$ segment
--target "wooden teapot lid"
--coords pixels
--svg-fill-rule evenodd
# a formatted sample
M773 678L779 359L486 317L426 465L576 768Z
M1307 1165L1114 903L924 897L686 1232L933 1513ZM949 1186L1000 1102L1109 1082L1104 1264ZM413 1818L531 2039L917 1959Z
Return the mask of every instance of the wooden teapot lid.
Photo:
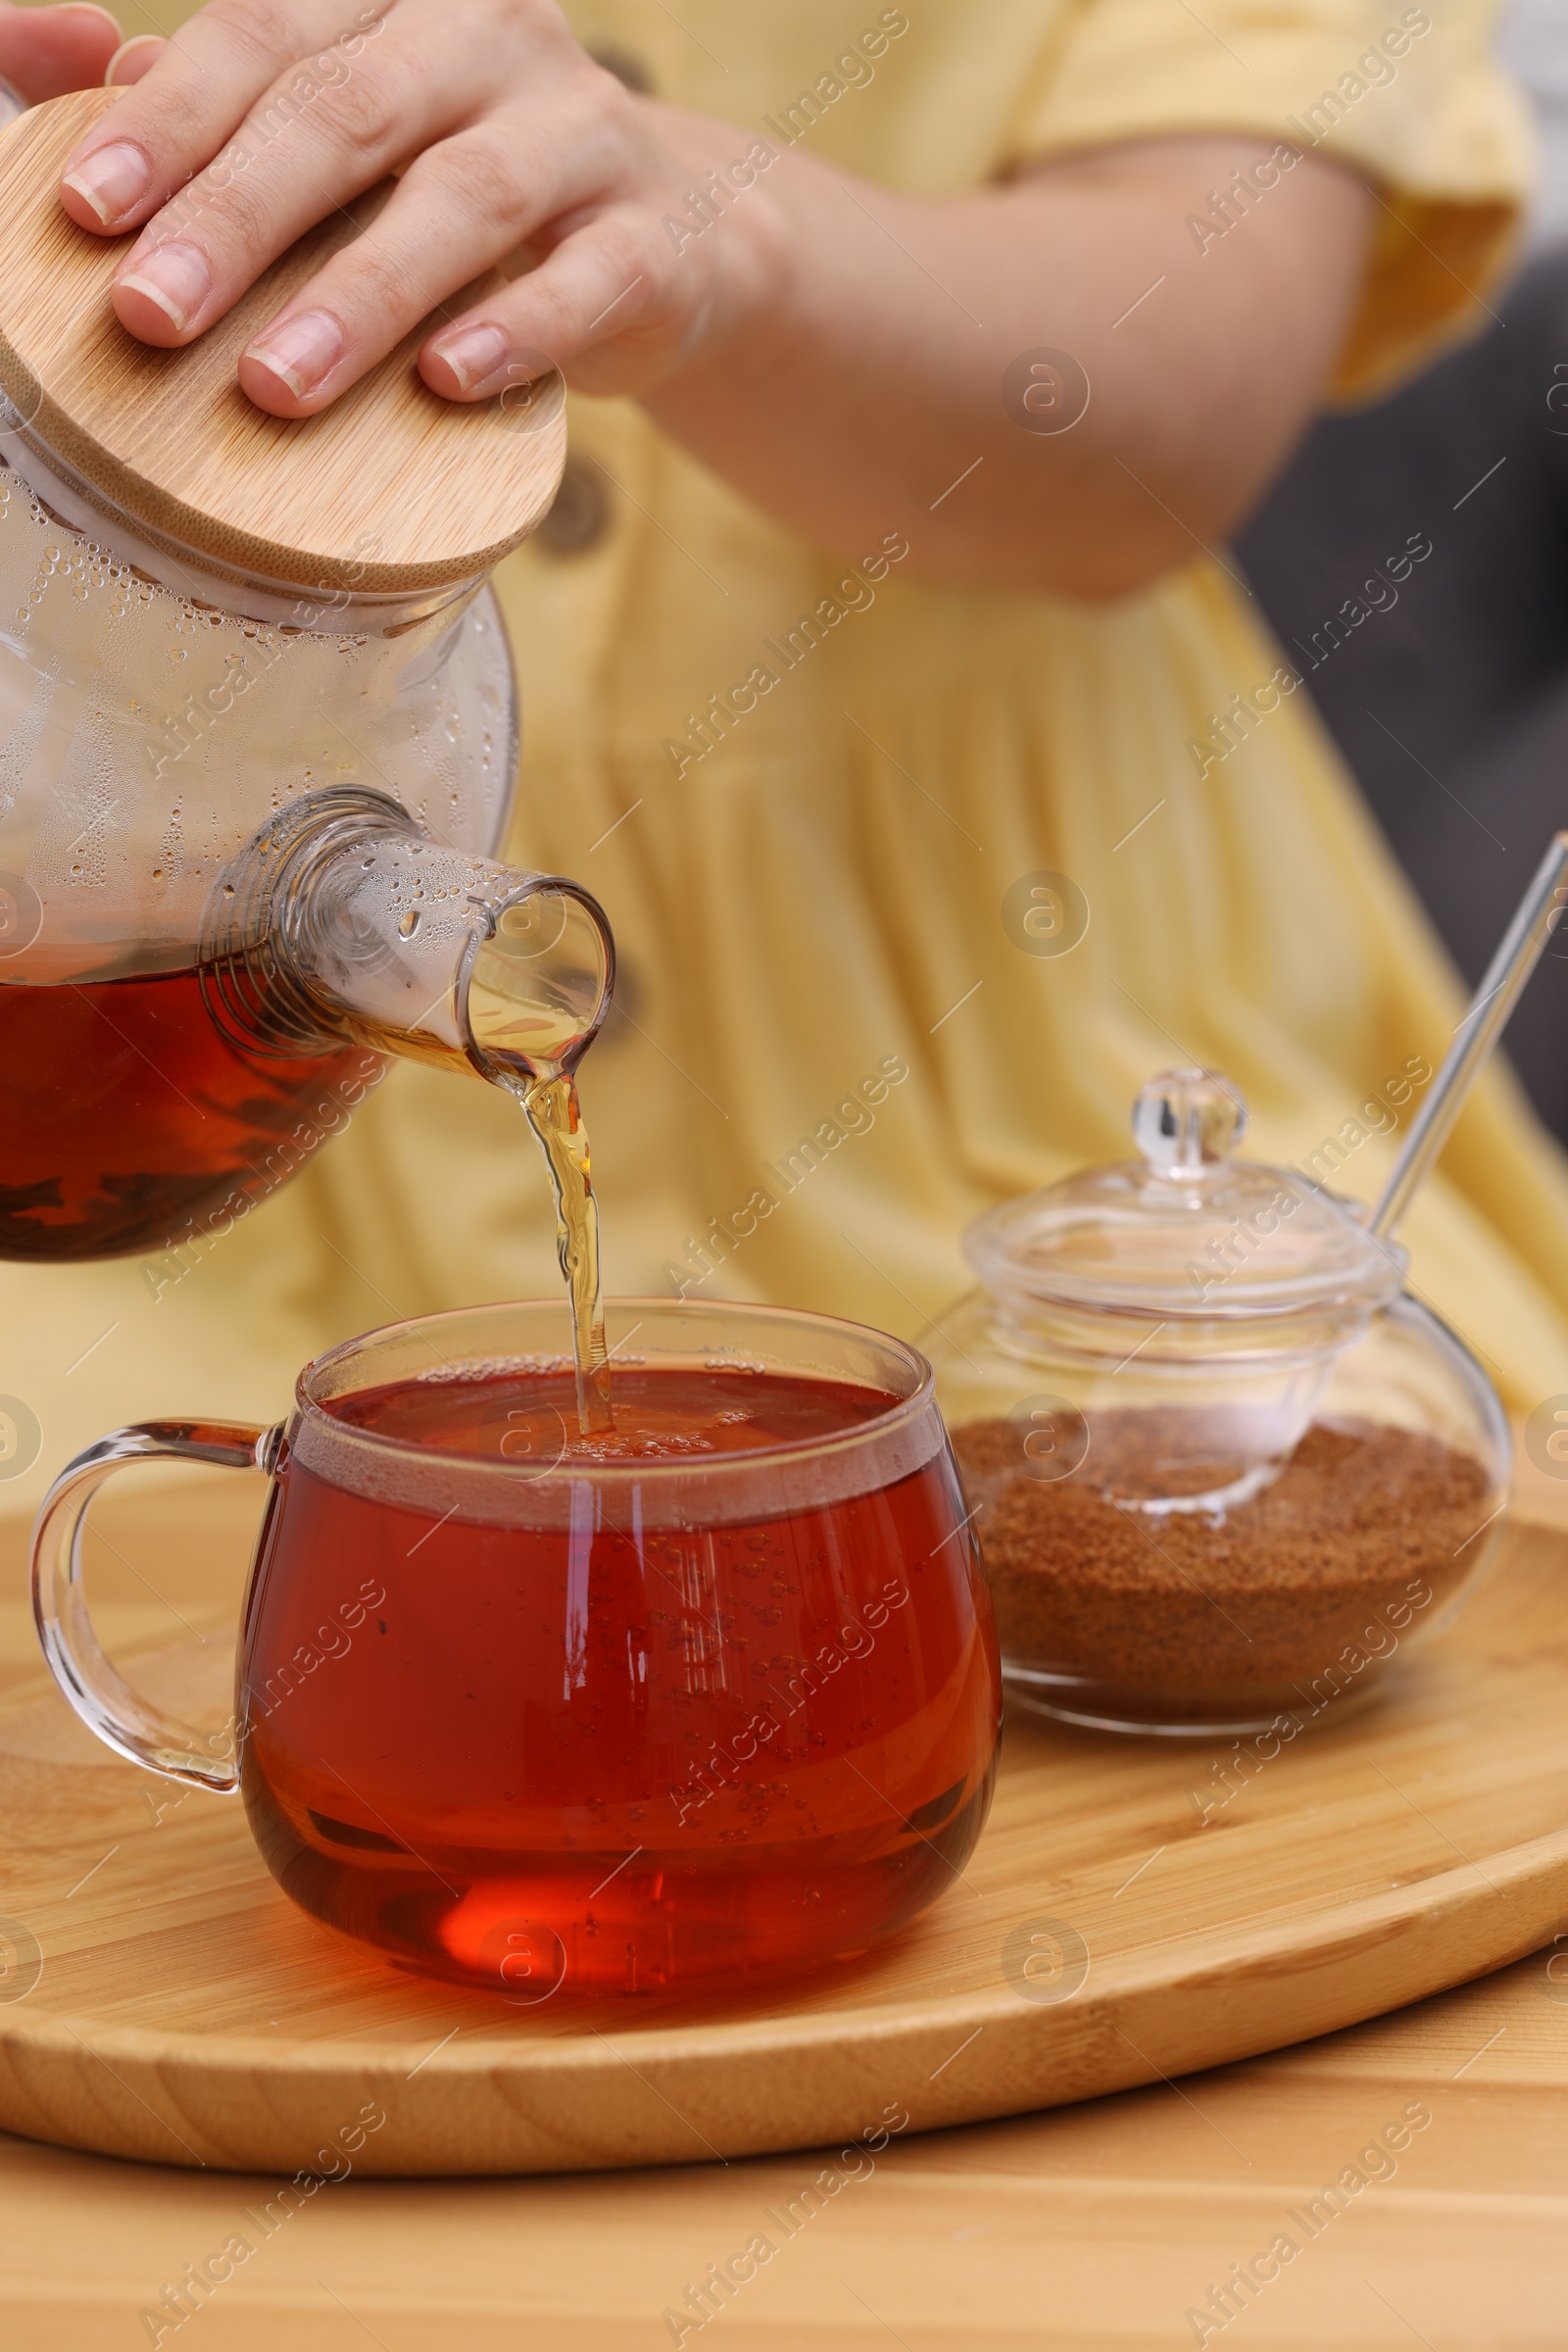
M526 536L553 503L565 456L564 393L559 375L544 380L533 400L456 405L428 391L416 369L426 321L328 410L305 420L276 419L253 406L236 382L238 357L263 324L386 200L386 187L334 214L281 256L224 318L188 348L159 351L132 338L114 314L109 291L126 245L80 229L60 207L57 185L68 155L122 91L77 91L25 112L0 134L0 388L21 416L19 435L46 461L70 467L86 497L124 514L135 528L222 569L312 588L413 593L479 574Z

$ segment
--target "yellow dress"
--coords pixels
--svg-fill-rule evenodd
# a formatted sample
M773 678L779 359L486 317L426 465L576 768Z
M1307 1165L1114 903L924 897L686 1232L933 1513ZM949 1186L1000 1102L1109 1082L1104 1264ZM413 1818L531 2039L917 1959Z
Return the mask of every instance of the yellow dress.
M1401 1074L1441 1059L1459 1006L1453 978L1300 692L1258 695L1281 662L1244 587L1206 560L1113 607L921 584L896 548L916 549L929 501L897 513L855 573L758 513L621 402L573 402L572 443L603 496L603 528L574 549L531 543L500 574L521 683L525 741L512 855L584 879L610 909L628 973L624 1006L583 1072L612 1290L740 1295L818 1306L916 1336L968 1282L958 1239L978 1210L1129 1148L1127 1106L1146 1076L1181 1060L1220 1067L1246 1091L1258 1155L1332 1168L1338 1189L1370 1198L1389 1166ZM1521 105L1486 57L1487 9L1464 0L923 0L916 11L804 0L567 0L582 40L635 62L658 92L903 187L939 194L984 185L1024 157L1157 134L1227 127L1311 141L1375 179L1382 222L1338 389L1364 391L1474 322L1477 299L1504 266L1529 154ZM43 1458L0 1497L20 1505L74 1449L120 1420L167 1412L275 1416L303 1360L340 1337L409 1312L557 1288L545 1173L514 1103L476 1082L404 1066L303 1175L191 1266L0 1267L6 1377L43 1421ZM1478 1095L1407 1227L1417 1283L1523 1406L1568 1388L1568 1179L1504 1071ZM1050 954L1054 901L1029 898L1041 874L1066 875L1088 929L1067 954ZM1217 721L1241 695L1252 715L1227 754ZM747 710L739 688L761 663L780 681Z

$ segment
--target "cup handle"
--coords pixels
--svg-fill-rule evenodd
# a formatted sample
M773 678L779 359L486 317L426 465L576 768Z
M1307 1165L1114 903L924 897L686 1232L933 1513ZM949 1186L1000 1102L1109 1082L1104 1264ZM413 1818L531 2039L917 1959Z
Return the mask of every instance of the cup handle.
M125 1427L95 1443L73 1460L51 1487L35 1522L30 1549L33 1614L47 1663L74 1711L106 1744L129 1760L168 1777L228 1793L240 1786L237 1760L202 1754L202 1735L145 1702L124 1682L102 1651L88 1614L82 1581L82 1545L87 1510L96 1492L118 1468L134 1460L169 1459L271 1473L280 1449L283 1428L220 1422L157 1421Z

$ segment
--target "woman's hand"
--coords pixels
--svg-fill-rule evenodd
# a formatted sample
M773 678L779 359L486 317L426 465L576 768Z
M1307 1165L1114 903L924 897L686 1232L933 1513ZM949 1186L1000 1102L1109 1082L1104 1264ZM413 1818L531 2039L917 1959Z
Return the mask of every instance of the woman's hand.
M120 26L108 9L81 3L46 8L0 5L0 74L32 105L75 89L102 84L110 63L122 43Z
M187 344L225 313L272 259L329 213L394 172L400 183L382 212L270 321L240 361L241 385L259 407L285 417L309 415L340 395L420 321L483 273L518 255L535 266L506 289L449 317L424 343L418 364L429 386L452 399L478 400L591 352L571 380L591 390L639 392L720 327L759 239L683 253L665 224L707 170L744 166L750 135L636 101L581 49L550 0L212 0L71 157L61 190L66 208L82 226L112 234L143 228L119 270L112 299L122 323L145 342Z
M142 230L120 270L113 300L130 331L160 346L191 342L302 232L391 173L399 184L384 208L257 336L239 363L243 389L273 415L303 416L330 403L434 310L453 305L418 356L425 382L449 399L483 400L559 366L579 390L636 396L664 430L788 528L852 561L893 528L906 533L911 574L1094 597L1126 594L1224 539L1262 491L1314 411L1358 296L1374 200L1354 174L1259 134L1215 133L1048 158L1005 184L936 199L870 182L799 144L782 153L754 131L633 96L583 52L550 0L214 0L158 54L140 45L121 66L143 76L71 158L62 198L78 222L106 233ZM1190 221L1240 177L1254 192L1233 232L1195 241ZM465 309L452 298L514 255L527 272ZM1066 353L1073 411L1042 414L1051 368Z

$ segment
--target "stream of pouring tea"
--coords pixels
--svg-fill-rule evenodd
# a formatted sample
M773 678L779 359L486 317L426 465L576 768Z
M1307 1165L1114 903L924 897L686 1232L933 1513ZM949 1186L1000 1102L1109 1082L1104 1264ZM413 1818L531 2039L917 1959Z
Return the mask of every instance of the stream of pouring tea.
M514 1083L529 1124L545 1154L557 1207L559 1256L571 1300L577 1411L580 1429L585 1437L614 1430L601 1279L598 1205L592 1189L590 1147L573 1075L565 1072Z

